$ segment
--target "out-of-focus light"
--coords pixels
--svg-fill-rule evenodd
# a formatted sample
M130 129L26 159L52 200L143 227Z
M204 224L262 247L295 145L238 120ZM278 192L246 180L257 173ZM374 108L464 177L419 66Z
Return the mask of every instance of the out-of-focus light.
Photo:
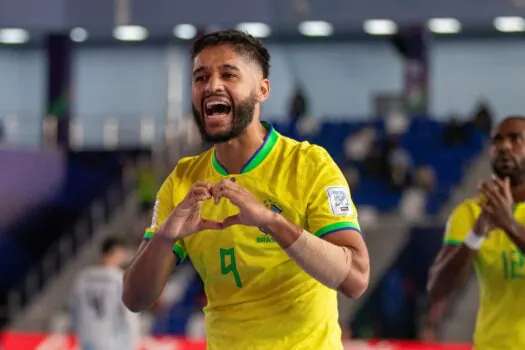
M312 37L324 37L332 35L333 31L333 27L330 23L323 21L305 21L300 23L298 29L301 34L305 36Z
M268 37L271 33L271 30L270 26L264 23L258 22L247 22L243 23L239 23L236 28L238 30L246 32L254 37L259 38L264 38Z
M496 29L501 32L525 32L525 19L521 17L498 17L494 19L493 25Z
M180 24L174 27L173 33L176 37L185 40L190 40L194 38L197 34L197 29L194 25L188 24Z
M372 35L392 35L396 33L398 29L397 25L394 21L386 19L372 19L364 21L363 28L366 33Z
M461 32L461 23L457 19L453 18L434 18L429 20L427 24L430 31L439 34L453 34Z
M25 43L29 41L29 34L26 30L17 28L7 28L3 29L0 29L0 43L5 44L21 44Z
M127 25L125 26L119 26L114 29L113 33L114 37L118 40L125 41L142 41L146 39L148 35L148 31L144 27L132 25Z
M70 39L75 42L83 42L87 40L88 36L88 31L83 28L78 27L73 29L72 29L70 33Z

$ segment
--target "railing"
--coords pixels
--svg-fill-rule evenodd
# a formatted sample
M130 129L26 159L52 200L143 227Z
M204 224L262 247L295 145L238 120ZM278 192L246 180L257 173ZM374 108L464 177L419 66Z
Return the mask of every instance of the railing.
M22 283L8 293L7 310L3 310L4 317L11 320L49 283L53 276L57 276L67 263L71 261L84 245L92 239L95 231L100 227L108 222L112 215L119 206L133 190L133 176L126 176L119 180L100 198L93 203L77 222L71 234L66 234L48 250L41 262L28 273ZM152 156L158 165L156 171L163 178L166 174L166 170L172 167L180 156L191 154L198 150L200 141L194 130L191 121L187 123L176 123L167 125L166 142L157 142L153 148Z
M62 268L69 262L92 237L92 235L96 229L107 223L112 214L123 201L130 188L131 184L123 181L117 181L103 196L94 202L90 206L77 222L71 234L66 234L53 245L48 250L39 264L34 267L26 276L21 284L14 288L8 293L7 308L7 318L10 319L15 315L44 288L51 278L61 272Z
M150 147L171 137L183 128L180 127L187 121L180 119L167 119L154 116L122 115L118 116L95 116L88 118L71 118L69 122L69 144L74 150L91 149L113 149L121 147ZM0 113L0 144L12 147L53 147L58 130L57 120L51 117L45 118L40 118L24 113Z

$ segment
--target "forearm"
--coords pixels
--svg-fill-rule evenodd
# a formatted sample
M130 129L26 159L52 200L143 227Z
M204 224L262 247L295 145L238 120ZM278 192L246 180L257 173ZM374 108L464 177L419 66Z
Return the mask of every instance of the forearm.
M277 242L300 267L311 276L326 286L339 291L348 297L357 298L367 289L369 273L368 259L359 251L350 247L336 245L305 231L300 227L289 222L280 215L276 215L274 221L266 227Z
M133 312L139 312L148 309L155 301L158 298L168 279L176 262L176 258L173 252L173 242L172 242L155 234L148 242L143 242L135 258L126 271L124 277L124 285L122 298L125 305Z
M465 243L457 246L448 246L439 254L430 270L427 288L432 299L436 300L440 300L446 297L454 290L467 274L473 261L476 252L465 245Z
M508 226L503 228L506 233L510 239L514 242L520 251L524 254L525 254L525 227L523 226L515 220L508 225Z

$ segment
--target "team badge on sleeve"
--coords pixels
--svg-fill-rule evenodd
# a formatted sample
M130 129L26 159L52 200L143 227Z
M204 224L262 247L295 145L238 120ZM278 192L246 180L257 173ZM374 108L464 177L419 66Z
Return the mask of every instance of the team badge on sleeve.
M342 186L331 186L326 188L327 193L331 211L334 216L353 216L354 212L350 198L349 188Z

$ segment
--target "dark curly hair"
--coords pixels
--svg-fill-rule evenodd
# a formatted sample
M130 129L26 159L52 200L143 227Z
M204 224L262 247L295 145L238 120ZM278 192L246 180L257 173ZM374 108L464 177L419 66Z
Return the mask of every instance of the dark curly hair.
M270 55L268 51L259 40L248 34L241 31L231 29L229 30L217 31L203 36L194 41L191 50L191 58L193 59L203 50L208 47L223 45L228 45L232 46L236 53L244 55L258 63L265 79L269 77L270 61Z

